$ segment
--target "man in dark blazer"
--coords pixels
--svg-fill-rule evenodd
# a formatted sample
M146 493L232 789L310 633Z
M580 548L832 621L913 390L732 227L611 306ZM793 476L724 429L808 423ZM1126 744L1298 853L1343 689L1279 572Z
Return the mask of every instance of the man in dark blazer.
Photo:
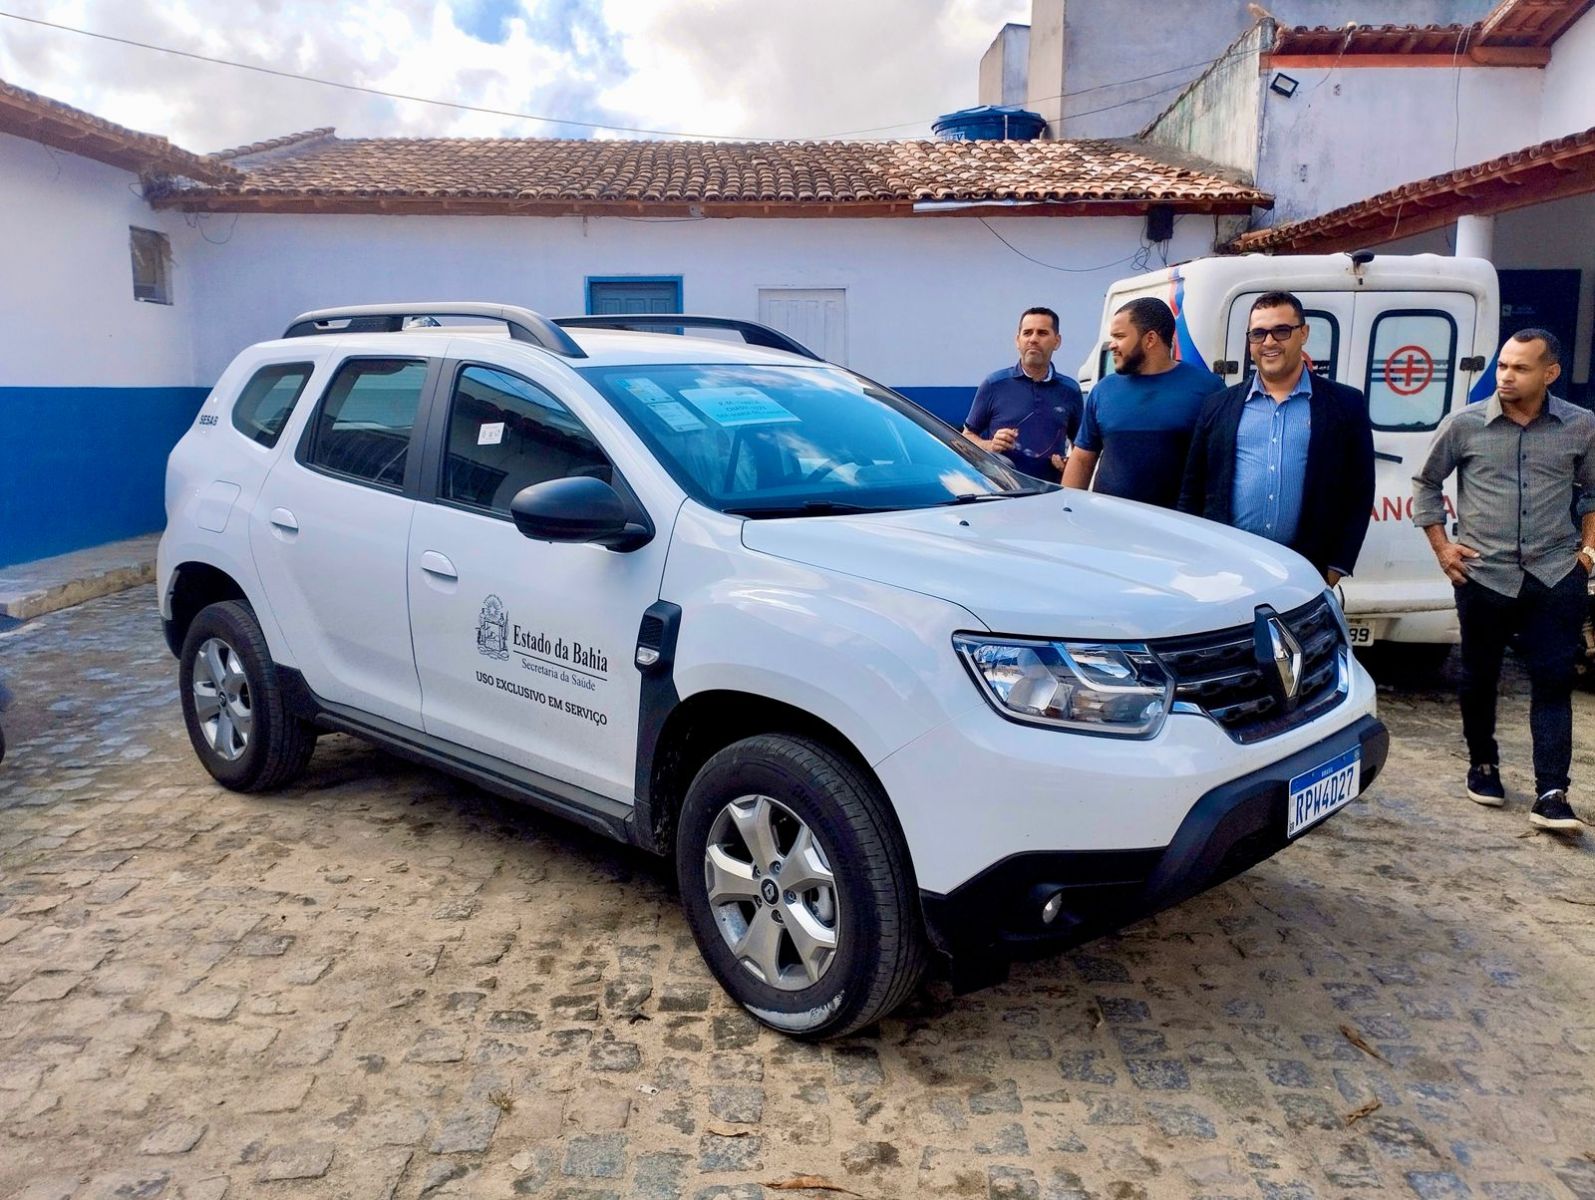
M1247 337L1256 370L1249 380L1207 398L1194 429L1179 504L1180 510L1236 527L1287 545L1311 562L1331 586L1353 570L1369 525L1375 489L1373 441L1367 402L1361 391L1314 376L1303 354L1309 331L1299 299L1284 291L1261 295L1251 309Z

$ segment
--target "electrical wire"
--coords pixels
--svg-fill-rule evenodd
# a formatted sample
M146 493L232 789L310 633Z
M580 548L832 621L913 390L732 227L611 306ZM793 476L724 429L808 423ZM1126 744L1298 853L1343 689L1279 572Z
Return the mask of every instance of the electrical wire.
M1 10L0 17L122 45L261 74L395 100L431 105L458 111L595 130L711 141L779 141L787 138L672 131L555 117L546 115L486 107L392 91L191 52ZM1209 67L1245 52L1230 49L1216 58L1029 101L1036 104L1082 95L1112 87L1122 87L1183 71ZM1186 87L1190 78L1176 84L1101 107L1066 114L1071 118L1092 115L1132 105ZM925 119L829 134L815 140L834 140L870 133L923 126L929 122Z
M1244 57L1250 50L1228 50L1215 58L1147 74L1044 97L1027 98L1027 104L1042 104L1054 100L1067 99L1109 88L1126 86L1187 70L1211 67L1232 57ZM1082 113L1066 113L1067 117L1088 115L1130 105L1187 86L1196 76L1192 76L1176 85ZM829 136L835 139L861 134L922 126L927 122L920 120L847 131Z
M1036 258L1015 246L994 229L984 217L978 217L979 222L999 241L1014 253L1030 262L1048 269L1065 273L1091 273L1104 270L1133 260L1137 254L1132 254L1099 266L1081 268L1058 266Z
M224 59L88 30L0 10L0 17L119 44L167 54L215 65L226 66L291 80L313 83L343 90L397 100L428 104L460 111L590 129L665 137L683 137L701 140L752 140L725 135L671 131L571 119L467 104L402 93Z

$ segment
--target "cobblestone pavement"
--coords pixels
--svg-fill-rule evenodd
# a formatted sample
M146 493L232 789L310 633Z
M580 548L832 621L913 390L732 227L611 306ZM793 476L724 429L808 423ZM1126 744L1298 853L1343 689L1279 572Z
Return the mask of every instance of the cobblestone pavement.
M1366 800L1246 877L1062 960L1020 967L1007 985L958 999L936 984L872 1034L814 1048L765 1032L730 1006L702 968L664 874L652 861L339 736L324 739L301 786L267 798L225 793L201 771L183 735L174 673L146 586L0 633L0 661L19 697L0 793L0 1195L52 1200L124 1197L629 1197L731 1200L788 1194L773 1183L817 1174L864 1197L941 1196L1011 1198L1466 1196L1505 1200L1595 1196L1595 842L1529 834L1521 785L1504 813L1458 798L1464 763L1453 706L1442 693L1385 694L1382 710L1396 737L1390 766ZM1522 680L1504 707L1508 780L1523 785L1528 760ZM1577 775L1595 789L1595 698L1579 695Z

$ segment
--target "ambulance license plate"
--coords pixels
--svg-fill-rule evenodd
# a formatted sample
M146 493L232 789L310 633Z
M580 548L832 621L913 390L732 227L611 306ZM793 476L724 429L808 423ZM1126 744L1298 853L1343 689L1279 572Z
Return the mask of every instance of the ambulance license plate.
M1359 794L1361 751L1359 746L1291 779L1288 786L1287 837L1292 838L1354 799Z

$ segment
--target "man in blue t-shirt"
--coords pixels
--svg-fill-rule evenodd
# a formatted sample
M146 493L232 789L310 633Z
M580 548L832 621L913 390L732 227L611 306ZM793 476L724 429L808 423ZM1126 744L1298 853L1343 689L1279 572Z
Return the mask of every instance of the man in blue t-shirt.
M1017 365L994 372L979 385L963 431L964 437L983 448L1006 457L1014 467L1028 475L1055 484L1060 480L1070 443L1078 430L1084 403L1077 382L1053 370L1052 357L1061 344L1057 314L1051 309L1036 306L1022 314L1015 342L1021 356Z
M1161 301L1150 297L1133 300L1116 310L1109 327L1108 346L1117 372L1098 382L1087 399L1080 431L1063 479L1064 486L1085 489L1093 484L1096 492L1174 509L1178 501L1192 431L1206 397L1225 388L1223 380L1201 365L1177 361L1173 356L1176 324L1170 308Z

